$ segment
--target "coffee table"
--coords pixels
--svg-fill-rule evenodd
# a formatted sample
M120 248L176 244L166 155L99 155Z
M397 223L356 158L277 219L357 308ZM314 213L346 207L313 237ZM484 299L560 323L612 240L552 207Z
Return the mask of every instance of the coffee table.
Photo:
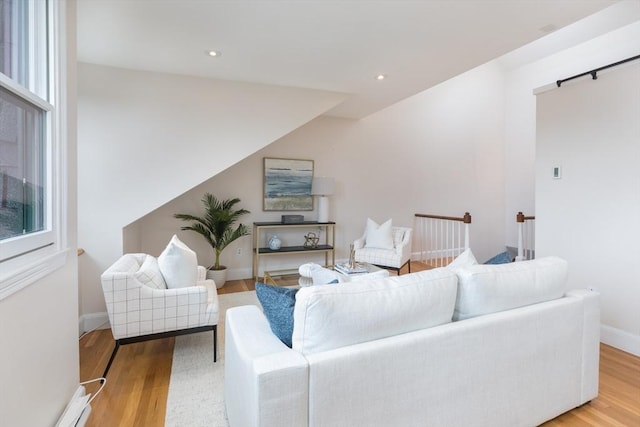
M379 267L372 264L366 263L359 263L366 268L367 272L359 273L345 274L336 270L332 268L338 275L338 279L341 283L344 282L349 282L361 280L366 279L377 278L381 278L389 276L388 270ZM313 279L310 277L300 277L298 284L303 287L309 286L313 285Z

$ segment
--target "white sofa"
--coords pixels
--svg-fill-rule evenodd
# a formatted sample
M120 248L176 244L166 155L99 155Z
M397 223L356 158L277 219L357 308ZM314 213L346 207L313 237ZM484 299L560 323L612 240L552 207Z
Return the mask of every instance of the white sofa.
M551 257L532 261L490 266L480 265L457 270L444 268L377 280L303 288L296 295L294 313L293 348L289 348L274 336L266 319L257 306L243 306L227 310L225 332L225 398L230 427L264 426L534 426L596 398L598 391L599 338L599 295L587 290L565 291L567 263L559 258Z

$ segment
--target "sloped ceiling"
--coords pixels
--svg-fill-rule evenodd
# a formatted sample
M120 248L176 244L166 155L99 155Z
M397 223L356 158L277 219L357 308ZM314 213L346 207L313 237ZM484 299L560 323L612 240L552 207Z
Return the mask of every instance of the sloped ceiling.
M216 1L210 0L78 0L78 55L80 61L117 67L249 82L325 90L350 94L344 102L331 110L329 114L342 117L361 118L517 48L616 3L615 0L430 0L417 1L385 0L374 1L360 0L253 0ZM212 48L222 54L214 59L205 53ZM379 81L374 78L379 74L386 74L386 79Z

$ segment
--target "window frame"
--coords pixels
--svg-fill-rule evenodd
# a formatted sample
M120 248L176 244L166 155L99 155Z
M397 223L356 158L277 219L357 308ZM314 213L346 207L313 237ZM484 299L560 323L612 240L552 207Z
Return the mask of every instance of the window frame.
M29 71L30 87L41 94L43 87L49 89L45 92L48 100L42 98L7 76L0 73L0 85L17 96L43 110L45 123L46 183L46 199L45 230L11 238L0 241L0 300L33 283L65 265L69 249L67 245L67 167L66 88L66 39L64 35L66 3L61 0L46 0L46 12L38 19L46 19L48 35L45 49L36 46L41 55L46 55L48 62L48 68L35 66ZM36 13L31 13L29 22L34 32L41 31L42 25L37 25Z

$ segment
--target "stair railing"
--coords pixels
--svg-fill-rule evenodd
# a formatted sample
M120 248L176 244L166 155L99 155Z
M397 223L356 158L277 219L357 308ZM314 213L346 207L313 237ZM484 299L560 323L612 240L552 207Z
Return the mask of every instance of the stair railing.
M448 264L466 249L470 247L469 238L469 231L472 220L471 216L468 211L461 217L446 216L416 213L415 216L417 236L419 238L420 250L420 260L431 267L441 267Z
M516 216L516 220L518 228L518 253L516 257L516 261L530 260L535 258L535 216L525 216L521 211Z

